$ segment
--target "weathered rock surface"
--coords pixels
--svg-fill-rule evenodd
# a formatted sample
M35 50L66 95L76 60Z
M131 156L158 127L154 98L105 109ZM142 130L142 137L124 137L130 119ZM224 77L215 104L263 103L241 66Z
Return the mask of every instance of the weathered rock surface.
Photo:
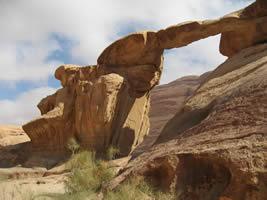
M16 150L20 148L20 147L27 146L27 145L30 141L29 137L26 134L22 129L21 127L17 126L4 125L0 125L0 168L4 167L9 167L19 164L18 160L23 160L22 156L20 156L20 152L21 153L23 154L23 150Z
M136 32L116 41L104 50L97 60L97 65L84 67L66 65L59 68L54 75L61 81L63 87L54 94L42 100L38 106L41 110L42 116L22 127L31 139L34 148L47 151L64 150L68 139L73 136L77 138L83 147L103 152L111 145L117 146L123 155L129 154L143 139L149 129L148 113L149 107L149 93L159 82L163 67L163 53L164 49L178 48L204 38L222 33L220 48L222 54L230 57L246 48L267 41L267 5L266 0L258 0L246 8L214 20L184 22L158 31L148 31ZM196 113L195 123L207 113L206 107ZM188 121L186 115L181 122ZM188 127L184 125L184 130Z
M0 125L0 147L2 147L10 145L15 145L13 144L21 143L25 142L30 141L29 138L26 134L22 129L20 126L1 125Z
M176 114L178 110L182 109L186 99L190 97L198 87L203 80L207 77L210 72L207 72L200 76L187 76L183 77L164 85L156 86L151 92L151 104L149 114L150 125L150 129L149 134L145 136L144 141L133 151L132 156L134 157L145 151L150 148L158 137L167 122Z
M135 91L141 93L146 92L150 90L159 83L160 77L162 72L163 62L163 51L164 49L159 46L158 39L155 32L151 31L144 31L131 34L121 39L116 41L104 50L97 60L98 64L106 66L114 71L119 74L126 74L126 75L131 86Z
M149 127L148 110L149 112L149 95L145 94L137 97L129 95L130 86L125 78L103 67L95 66L91 66L83 67L70 65L66 65L58 68L54 76L60 80L63 87L54 94L43 99L38 106L42 114L39 118L23 126L23 128L30 138L35 149L50 151L61 151L65 149L67 141L70 137L76 137L82 147L89 149L93 149L99 152L104 152L111 145L118 147L122 155L127 155L133 150L135 146L142 142L143 137L148 133Z
M149 150L131 161L125 168L120 175L110 183L109 188L113 188L131 175L142 176L156 186L166 190L176 191L179 199L194 200L248 200L265 199L267 195L267 92L267 44L261 44L244 50L227 60L208 76L199 89L186 102L183 109L176 114L167 124L154 146Z
M151 92L151 107L149 117L151 123L150 132L158 135L162 130L164 126L183 106L187 98L190 97L199 86L202 81L208 76L209 72L199 76L186 76L178 79L167 84L158 86L154 88Z
M220 47L220 51L223 55L228 56L232 56L236 53L243 49L251 46L255 44L260 43L267 40L266 36L267 30L267 18L266 20L267 12L267 4L266 0L257 0L256 2L246 8L236 12L230 15L234 15L244 20L253 19L245 26L239 26L237 27L233 26L233 30L222 33L221 38ZM225 16L228 17L230 16Z

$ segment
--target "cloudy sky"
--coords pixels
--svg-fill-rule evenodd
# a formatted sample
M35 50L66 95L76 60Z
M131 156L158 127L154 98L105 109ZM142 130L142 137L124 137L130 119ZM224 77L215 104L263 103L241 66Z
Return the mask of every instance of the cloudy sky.
M216 18L246 6L252 2L248 0L244 1L238 0L164 0L75 0L0 0L0 71L0 124L10 124L21 125L39 115L39 111L36 106L40 99L55 92L60 86L59 82L53 78L53 74L56 68L63 63L83 65L96 64L97 57L111 42L129 33L140 30L158 30L177 23L189 20L199 20ZM196 42L186 47L165 52L165 64L161 84L167 83L180 77L191 74L200 74L212 69L225 60L219 53L218 47L219 43L219 36L217 36Z

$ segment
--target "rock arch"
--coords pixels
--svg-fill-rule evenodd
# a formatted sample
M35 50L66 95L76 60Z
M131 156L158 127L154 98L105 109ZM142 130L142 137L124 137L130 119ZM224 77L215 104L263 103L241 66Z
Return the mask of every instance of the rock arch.
M267 5L266 0L258 0L248 7L214 20L184 22L158 31L146 31L136 32L114 42L102 52L97 61L97 65L84 67L71 65L65 65L58 68L55 73L55 77L60 80L63 87L54 94L43 99L38 106L42 115L38 118L24 125L23 128L30 138L35 149L47 151L64 151L68 138L74 136L79 139L83 147L103 152L111 145L118 147L123 155L129 154L136 146L142 142L143 138L149 131L149 121L148 117L149 105L149 91L159 83L163 67L163 55L164 49L183 47L195 41L221 33L220 52L224 55L230 57L243 49L267 40Z

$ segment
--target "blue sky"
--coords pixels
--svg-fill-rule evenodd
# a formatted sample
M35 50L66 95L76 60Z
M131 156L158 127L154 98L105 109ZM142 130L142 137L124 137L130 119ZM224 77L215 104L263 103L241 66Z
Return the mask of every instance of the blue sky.
M45 0L0 0L0 25L1 29L0 40L0 65L1 69L0 78L0 124L10 124L21 125L34 118L40 114L36 106L43 97L53 93L60 87L60 83L53 76L55 69L62 64L92 65L96 63L97 58L106 46L115 40L129 33L140 30L158 30L174 24L190 20L199 20L217 18L231 12L244 7L253 1L215 0L211 1L201 0L170 0L166 1L160 0L137 0L133 1L121 0L110 1L106 0L91 1L81 0ZM185 75L194 74L198 75L213 69L226 59L218 53L219 35L192 44L186 47L165 52L164 72L160 83L166 83Z

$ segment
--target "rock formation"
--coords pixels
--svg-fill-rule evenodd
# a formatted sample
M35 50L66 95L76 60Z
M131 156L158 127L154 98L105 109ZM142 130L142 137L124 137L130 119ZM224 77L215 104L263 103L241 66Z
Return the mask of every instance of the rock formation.
M151 101L150 112L149 110L150 129L149 134L145 136L144 141L130 154L134 157L145 151L151 147L157 138L168 121L181 109L182 109L186 99L190 97L198 87L203 80L207 77L210 72L207 72L200 76L186 76L178 79L167 84L160 85L155 87L150 93Z
M43 99L38 106L42 115L38 118L22 127L31 139L34 148L49 151L64 150L68 139L73 136L77 138L81 145L83 147L101 152L105 151L111 145L118 147L123 155L127 155L137 145L141 142L144 135L148 133L149 127L148 110L149 112L149 95L145 94L139 97L130 96L128 92L131 89L126 79L118 74L111 72L103 66L90 66L82 67L70 65L65 65L58 68L55 73L55 77L60 80L63 87L54 94Z
M220 48L221 54L231 57L246 48L267 41L267 7L266 0L258 0L246 8L215 20L195 21L178 24L159 31L144 31L131 34L115 42L105 49L98 59L96 66L81 67L68 65L59 67L54 75L61 81L63 87L54 94L42 100L38 106L41 111L42 116L22 127L31 139L33 146L37 149L48 151L63 150L69 137L73 136L77 138L83 147L100 151L104 151L111 145L117 146L123 155L129 154L143 139L149 129L148 113L149 107L149 91L159 83L163 65L163 50L184 46L201 39L222 33ZM196 114L195 121L191 124L197 124L202 117L207 115L209 107L202 107ZM190 125L185 124L180 130L186 130ZM189 119L185 116L180 123Z
M199 86L202 81L207 77L209 73L206 73L200 76L186 76L178 79L167 84L158 86L151 91L151 106L150 110L149 117L151 123L150 132L156 135L160 133L167 122L181 109L182 109L185 102L195 91Z
M4 125L0 125L0 147L3 146L11 145L24 142L29 141L29 139L25 133L22 129L21 127L16 126Z
M130 162L118 177L110 183L109 188L113 188L131 175L143 177L155 186L164 190L169 190L177 192L177 198L183 200L250 200L265 199L267 195L267 122L267 44L260 44L243 50L229 59L212 72L196 91L192 97L188 99L181 110L168 122L154 146Z

